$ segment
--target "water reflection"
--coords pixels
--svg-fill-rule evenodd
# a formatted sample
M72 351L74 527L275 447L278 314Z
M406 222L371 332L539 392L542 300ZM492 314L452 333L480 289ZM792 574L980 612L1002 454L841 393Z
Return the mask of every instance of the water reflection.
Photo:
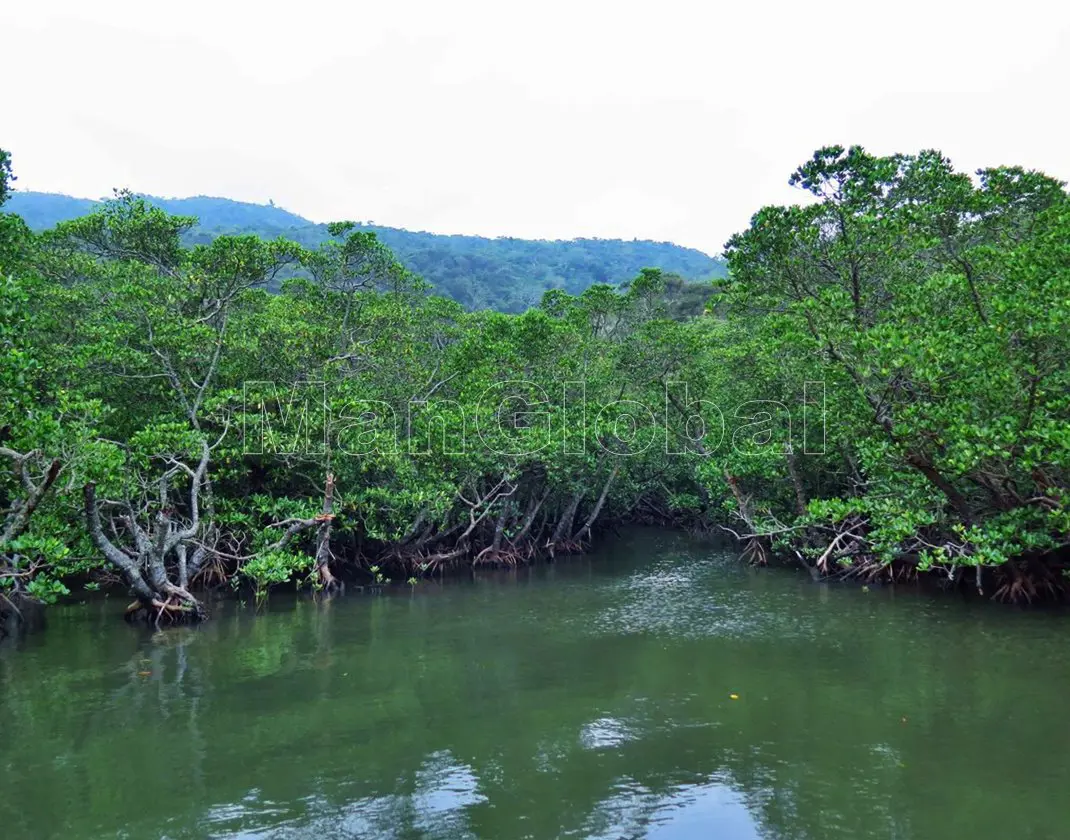
M1064 617L974 608L954 601L814 586L792 573L749 571L709 549L653 534L620 544L608 556L373 597L351 597L326 604L276 597L263 618L230 604L203 628L142 635L116 621L121 605L102 602L57 612L47 633L0 657L0 822L6 837L109 837L638 838L907 838L1059 836L1067 817L1067 733L1058 726L1070 679L1060 633Z

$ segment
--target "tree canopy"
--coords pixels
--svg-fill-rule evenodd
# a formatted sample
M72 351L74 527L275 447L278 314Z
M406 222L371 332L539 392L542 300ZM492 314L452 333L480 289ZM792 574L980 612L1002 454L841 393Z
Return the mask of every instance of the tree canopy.
M347 222L329 225L316 243L233 232L191 241L196 222L130 192L43 232L32 232L16 214L0 215L0 453L12 467L0 479L0 606L53 600L75 585L122 586L134 594L131 612L157 622L205 617L204 586L250 587L259 596L284 583L332 589L348 578L379 585L473 564L512 564L583 549L609 521L657 522L734 534L755 563L781 557L818 576L903 579L922 575L1005 599L1061 598L1067 593L1070 467L1070 204L1061 182L1014 166L961 174L938 152L878 157L858 147L819 149L790 179L806 194L801 205L762 208L726 246L730 276L714 289L647 266L621 284L596 283L576 292L554 287L521 314L471 310L436 293L373 229Z

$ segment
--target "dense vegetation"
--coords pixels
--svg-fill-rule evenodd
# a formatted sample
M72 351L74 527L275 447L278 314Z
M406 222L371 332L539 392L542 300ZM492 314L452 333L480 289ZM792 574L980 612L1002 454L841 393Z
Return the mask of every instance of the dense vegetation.
M536 305L545 291L558 288L575 295L596 284L618 285L631 279L644 267L657 267L693 281L725 276L724 264L699 251L667 243L594 239L550 241L454 235L447 236L367 224L357 225L360 230L373 233L392 250L403 265L428 281L436 292L456 300L469 309L485 308L517 313ZM261 205L207 197L172 199L146 197L150 203L173 214L197 217L197 224L183 234L184 245L209 244L218 234L254 234L269 240L282 236L311 248L317 248L330 238L326 225L318 225L273 205ZM32 229L40 231L99 209L100 202L47 193L15 192L7 209L21 216Z
M924 573L1004 599L1031 599L1065 594L1070 518L1070 382L1070 203L1060 182L1015 167L985 170L973 181L935 152L886 158L837 147L820 150L791 177L812 199L802 206L763 208L727 246L730 274L723 293L697 317L691 287L650 268L622 289L598 284L575 296L555 289L522 315L470 311L433 294L371 231L338 223L315 249L284 239L225 234L189 248L181 243L195 223L127 194L84 217L33 234L16 214L1 217L0 446L13 468L1 484L0 574L10 609L57 597L72 583L121 584L136 596L129 613L160 621L204 617L203 588L227 582L259 592L292 581L329 589L343 581L408 580L471 563L514 564L583 547L605 524L628 519L724 528L739 536L755 563L780 555L805 566L814 576L903 577Z

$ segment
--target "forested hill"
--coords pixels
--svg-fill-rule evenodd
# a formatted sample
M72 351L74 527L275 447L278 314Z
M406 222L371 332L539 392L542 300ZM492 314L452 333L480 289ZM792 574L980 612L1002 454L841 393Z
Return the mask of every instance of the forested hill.
M545 290L559 287L574 295L596 283L618 284L634 278L642 268L655 267L694 280L725 276L724 264L700 251L668 243L643 240L583 239L550 241L435 234L367 224L359 227L375 232L409 269L424 277L440 292L473 309L490 308L508 312L519 312L538 302ZM169 213L196 216L201 224L189 234L190 243L205 242L222 233L255 233L266 238L285 236L312 247L327 239L327 228L273 205L262 205L204 196L178 199L150 198ZM32 228L40 230L90 212L99 202L57 194L14 191L4 210L21 215Z

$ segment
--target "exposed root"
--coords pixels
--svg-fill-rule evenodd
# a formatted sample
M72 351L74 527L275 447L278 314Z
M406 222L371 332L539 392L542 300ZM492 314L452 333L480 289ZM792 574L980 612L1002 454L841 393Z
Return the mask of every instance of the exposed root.
M1024 603L1029 604L1039 600L1056 600L1063 596L1066 590L1065 585L1044 562L1031 562L1027 560L1010 560L1000 568L1002 580L991 598L1006 603Z
M199 623L207 619L208 614L203 605L192 596L186 598L176 595L163 600L155 597L149 604L139 601L132 602L124 612L124 617L127 622L143 621L157 627Z
M492 546L484 549L473 559L472 565L501 566L515 567L518 563L518 558L511 552L507 550L494 550Z
M751 565L764 566L768 565L769 553L762 541L759 537L750 537L746 539L742 553L742 559Z
M1065 578L1066 558L1057 551L1043 556L1025 556L1010 560L999 566L976 566L970 544L953 542L940 535L922 532L904 541L902 551L890 560L877 555L868 537L869 519L856 513L829 525L784 526L774 521L774 527L762 532L739 533L723 525L718 527L736 537L742 546L741 559L753 565L766 565L770 557L770 546L774 539L790 534L795 545L790 551L815 580L854 580L864 582L917 583L927 579L942 580L942 588L960 586L967 578L962 572L973 564L973 586L980 597L991 591L992 600L1008 603L1027 604L1065 600L1070 592L1070 582ZM921 569L919 565L926 551L952 560Z
M569 539L564 539L560 540L547 542L545 548L549 557L554 560L559 552L564 556L577 555L584 553L585 548L583 544Z
M335 575L330 570L328 564L324 563L317 568L318 587L321 592L331 594L343 590L343 585Z

